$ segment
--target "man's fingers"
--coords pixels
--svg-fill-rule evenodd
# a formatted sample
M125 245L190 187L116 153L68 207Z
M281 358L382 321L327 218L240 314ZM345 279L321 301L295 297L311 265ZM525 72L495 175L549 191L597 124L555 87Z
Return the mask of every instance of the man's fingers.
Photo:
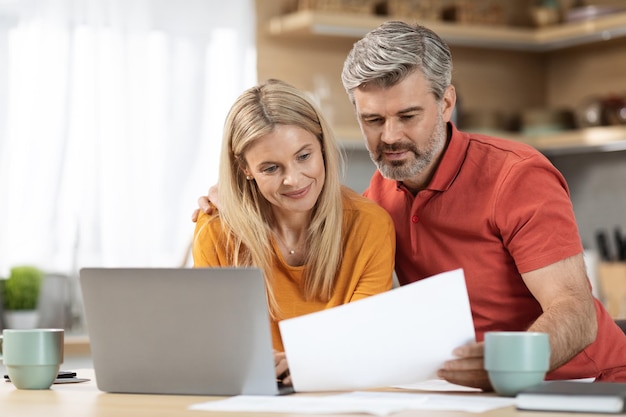
M454 355L460 358L482 358L484 355L484 341L479 343L472 343L465 345L457 347L453 352Z
M453 384L470 387L478 388L484 391L494 391L489 381L487 373L483 370L463 371L452 371L443 369L438 371L438 376Z
M483 357L470 357L472 358L455 359L449 360L444 363L443 369L451 371L474 371L472 370L484 371L484 361Z
M208 197L206 196L202 196L198 198L198 205L199 209L205 213L210 214L212 210L210 202Z
M197 222L198 216L199 218L200 210L201 209L195 209L192 214L191 218L193 222Z
M484 369L484 359L482 355L474 357L472 356L449 360L443 364L443 368L438 371L438 376L451 383L464 386L479 388L485 391L491 391L493 390L489 381L487 373ZM476 345L467 345L463 347L469 349L463 353L469 355L474 355L478 351L475 349ZM477 349L482 351L482 345Z

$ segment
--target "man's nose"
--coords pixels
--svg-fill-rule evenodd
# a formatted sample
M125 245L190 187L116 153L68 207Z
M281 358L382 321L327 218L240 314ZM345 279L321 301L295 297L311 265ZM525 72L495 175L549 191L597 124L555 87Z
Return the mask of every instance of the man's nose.
M393 120L386 120L383 128L382 141L388 144L394 143L398 141L402 138L402 131L400 127L399 123Z

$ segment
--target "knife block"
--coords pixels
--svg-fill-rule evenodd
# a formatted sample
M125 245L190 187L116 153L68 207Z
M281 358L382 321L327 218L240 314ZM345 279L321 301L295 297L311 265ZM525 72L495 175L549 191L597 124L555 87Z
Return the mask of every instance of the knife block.
M601 262L598 266L598 277L604 304L611 317L615 319L622 318L626 318L626 262Z

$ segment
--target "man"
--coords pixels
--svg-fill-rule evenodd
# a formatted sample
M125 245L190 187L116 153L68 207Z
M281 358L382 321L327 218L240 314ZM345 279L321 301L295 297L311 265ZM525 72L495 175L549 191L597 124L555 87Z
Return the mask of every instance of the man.
M354 45L344 64L342 81L351 100L369 152L378 169L364 194L385 208L394 220L397 237L396 272L401 285L457 268L464 270L478 343L459 347L453 352L456 358L445 363L438 375L452 383L491 390L483 364L483 339L485 331L496 330L541 331L550 334L551 356L549 379L594 378L605 381L626 381L626 338L597 299L593 298L583 262L582 247L566 183L560 173L538 151L521 143L458 131L450 121L456 100L455 88L451 83L452 60L448 46L429 29L400 22L387 22L372 31Z

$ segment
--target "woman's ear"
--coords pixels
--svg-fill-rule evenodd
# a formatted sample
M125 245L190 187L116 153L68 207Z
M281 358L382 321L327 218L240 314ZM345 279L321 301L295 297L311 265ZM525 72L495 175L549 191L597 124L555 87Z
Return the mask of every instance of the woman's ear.
M238 168L242 171L247 180L251 179L252 175L249 169L248 168L247 163L244 161L242 157L237 157L237 162Z

